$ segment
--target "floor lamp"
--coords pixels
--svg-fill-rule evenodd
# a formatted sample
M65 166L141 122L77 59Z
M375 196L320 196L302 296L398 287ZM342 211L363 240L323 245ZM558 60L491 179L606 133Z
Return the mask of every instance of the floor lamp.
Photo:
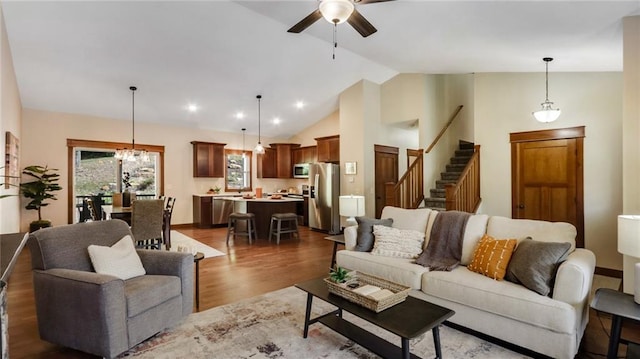
M636 258L640 258L640 215L618 215L618 252ZM634 301L640 305L640 262L635 264L634 275Z

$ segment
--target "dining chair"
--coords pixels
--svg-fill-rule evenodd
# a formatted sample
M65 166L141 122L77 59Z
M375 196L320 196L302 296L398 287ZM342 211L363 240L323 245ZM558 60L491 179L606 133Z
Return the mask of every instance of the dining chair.
M136 200L132 203L131 226L131 230L137 245L139 248L160 249L163 241L163 234L164 206L163 200L157 199L151 199L149 200Z
M163 218L163 230L162 230L165 247L168 251L171 247L171 219L174 206L176 198L171 197L167 197L165 204Z
M96 209L95 204L92 198L86 198L83 200L85 204L86 202L86 206L88 210L90 219L93 221L97 221L101 219L101 217L99 217Z

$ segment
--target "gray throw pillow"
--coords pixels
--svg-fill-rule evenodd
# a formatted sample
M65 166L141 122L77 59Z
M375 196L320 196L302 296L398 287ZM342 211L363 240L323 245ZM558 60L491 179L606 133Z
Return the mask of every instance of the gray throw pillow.
M389 218L385 219L379 219L363 217L355 217L358 224L357 235L357 243L354 251L370 252L373 248L374 242L373 225L383 225L388 227L392 227L393 219Z
M544 242L525 239L519 243L508 265L505 279L512 282L521 284L527 288L545 296L550 295L557 270L561 262L565 260L572 245L567 242Z

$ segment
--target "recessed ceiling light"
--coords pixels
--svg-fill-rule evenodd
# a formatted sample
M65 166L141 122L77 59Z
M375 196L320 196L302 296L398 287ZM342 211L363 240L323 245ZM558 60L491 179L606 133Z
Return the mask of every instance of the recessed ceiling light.
M280 124L281 121L280 118L276 117L272 120L272 123L276 125Z
M188 104L187 107L188 111L191 112L196 112L198 110L198 106L195 104Z
M297 109L301 109L304 108L305 105L303 101L297 101L295 105Z
M237 112L235 116L238 119L243 119L245 116L243 112Z

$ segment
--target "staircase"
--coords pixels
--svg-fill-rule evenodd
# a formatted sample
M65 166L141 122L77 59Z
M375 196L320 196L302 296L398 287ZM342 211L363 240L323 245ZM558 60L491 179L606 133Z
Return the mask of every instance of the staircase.
M450 163L446 165L446 172L441 172L441 179L436 181L436 188L430 190L430 197L424 198L424 206L436 210L446 210L446 186L449 184L456 185L467 164L474 154L474 143L463 141L459 141L459 148L455 152L455 156L450 159Z

